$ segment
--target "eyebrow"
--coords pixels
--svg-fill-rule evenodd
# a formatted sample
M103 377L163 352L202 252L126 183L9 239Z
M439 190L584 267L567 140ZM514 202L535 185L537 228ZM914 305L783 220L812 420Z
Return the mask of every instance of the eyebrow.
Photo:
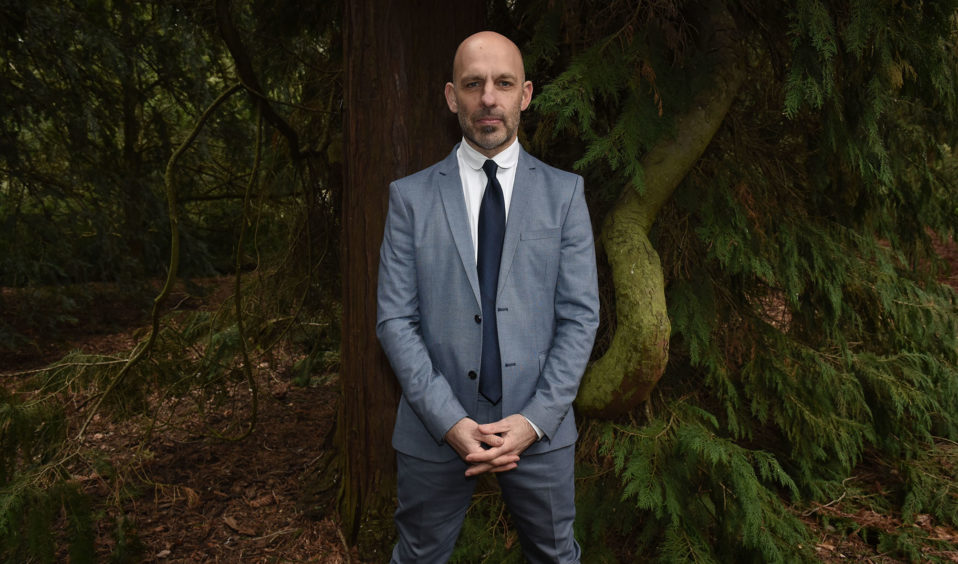
M459 82L463 82L475 80L481 80L485 78L485 75L479 74L465 74L459 78ZM497 75L494 77L496 80L503 79L510 79L514 81L518 82L519 80L518 76L513 73L509 72L505 72Z

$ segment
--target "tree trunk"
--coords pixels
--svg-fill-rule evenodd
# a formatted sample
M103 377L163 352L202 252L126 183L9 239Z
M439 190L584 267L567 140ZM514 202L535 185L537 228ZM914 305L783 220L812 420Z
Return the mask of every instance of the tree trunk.
M459 42L484 22L484 3L473 0L452 5L439 0L396 2L347 1L344 6L345 100L344 138L345 146L343 206L343 252L342 401L338 419L336 441L344 464L339 503L341 522L349 540L368 548L366 558L383 561L385 548L391 543L395 488L395 456L390 441L400 390L375 336L377 275L379 251L387 209L389 183L444 158L460 136L457 122L444 103L443 86L451 77L453 54Z
M604 355L592 365L583 378L576 404L581 413L599 417L613 417L626 413L647 399L665 370L671 329L666 307L664 277L658 255L647 236L660 209L704 151L721 124L745 77L744 62L733 19L721 3L712 3L710 10L703 18L704 42L715 57L712 86L698 95L687 112L676 119L675 135L658 143L642 160L645 184L641 192L632 186L628 186L604 222L600 236L611 267L616 299L616 329L611 345Z
M140 278L147 269L146 237L149 229L144 202L152 200L153 196L144 180L142 156L137 146L140 141L142 114L141 95L136 69L136 53L132 50L126 50L116 78L120 85L122 109L122 144L120 155L122 162L119 188L123 215L121 226L123 237L133 261L129 261L127 269L135 271L125 274L134 280ZM137 41L132 5L121 2L117 9L117 33L125 45L135 45Z

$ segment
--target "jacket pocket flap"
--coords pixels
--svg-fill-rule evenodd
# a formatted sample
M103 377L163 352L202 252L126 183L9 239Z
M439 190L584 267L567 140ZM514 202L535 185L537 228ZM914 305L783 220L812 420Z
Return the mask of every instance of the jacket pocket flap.
M520 232L520 240L529 240L550 238L559 237L561 232L561 228L551 228L553 229L548 229L524 232Z

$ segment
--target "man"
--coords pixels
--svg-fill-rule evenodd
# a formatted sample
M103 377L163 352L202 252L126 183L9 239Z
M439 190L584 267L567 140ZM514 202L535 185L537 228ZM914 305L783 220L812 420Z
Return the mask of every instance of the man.
M453 81L444 86L449 109L458 115L464 139L443 162L392 183L380 259L377 334L403 389L393 436L398 462L398 506L395 517L399 536L391 561L401 563L443 563L450 557L474 489L476 475L495 473L527 558L531 562L579 562L580 550L572 531L575 511L573 495L575 424L571 406L592 348L599 319L594 245L581 177L549 167L526 153L517 142L520 112L528 107L534 87L526 81L520 51L507 37L485 31L465 39L454 56Z

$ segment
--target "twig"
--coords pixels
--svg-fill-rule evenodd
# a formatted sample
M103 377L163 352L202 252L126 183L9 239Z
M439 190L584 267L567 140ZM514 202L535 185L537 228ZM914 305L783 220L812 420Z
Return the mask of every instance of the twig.
M803 513L803 516L807 517L821 510L829 507L842 501L846 496L848 492L847 487L844 492L838 498L831 501L823 505L819 504L814 508L807 511ZM842 481L843 489L848 481L856 478L856 476L851 476Z
M336 527L336 531L340 541L344 549L344 556L346 564L351 564L352 561L349 546L346 540L340 527Z
M258 108L258 122L255 157L244 197L244 202L236 254L234 286L234 301L237 329L241 352L243 359L243 372L246 379L251 397L251 411L249 423L245 431L236 437L225 437L215 431L211 430L218 438L238 441L250 435L255 427L258 413L258 386L253 375L246 339L242 306L242 269L243 249L247 228L251 192L256 183L261 157L263 122L262 110Z
M179 231L176 192L173 181L173 173L176 162L193 142L215 109L234 93L242 89L242 84L236 84L225 91L210 105L198 119L194 128L168 161L164 177L170 217L171 239L170 260L166 282L154 301L151 314L152 324L151 331L146 341L141 341L134 349L133 353L119 372L100 395L78 432L77 438L82 439L85 431L105 399L127 375L133 366L152 349L159 332L160 309L171 291L176 278L179 264Z
M58 364L35 369L15 372L0 372L0 377L13 377L30 375L61 368L72 367L85 367L100 366L123 363L128 361L125 359L116 359L116 360L89 362L78 362Z
M269 534L251 538L250 540L253 541L267 540L279 536L294 533L301 531L301 529L294 528L290 527L291 528L282 529Z

